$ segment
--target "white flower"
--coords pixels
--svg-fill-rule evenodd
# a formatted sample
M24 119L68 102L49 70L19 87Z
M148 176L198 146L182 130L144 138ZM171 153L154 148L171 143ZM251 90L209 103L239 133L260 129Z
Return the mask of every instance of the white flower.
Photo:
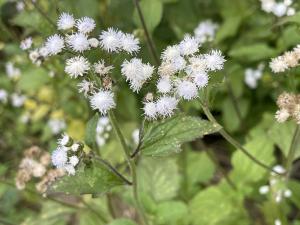
M272 11L277 17L281 17L285 15L287 11L287 6L283 3L276 3L273 7Z
M178 57L180 57L180 47L177 45L172 45L174 46L169 46L163 51L161 55L161 59L165 61L171 61L177 58Z
M32 39L33 38L29 37L27 38L22 41L21 42L20 47L22 50L26 50L30 48L31 48L32 44Z
M70 143L71 139L70 139L69 135L65 134L63 134L59 140L58 138L58 145L61 146L66 146Z
M70 29L75 25L75 21L72 15L67 13L62 13L59 17L59 18L57 22L58 30L65 30Z
M75 143L71 146L71 150L74 152L77 152L80 148L81 147L79 143Z
M207 65L206 60L204 55L199 55L189 58L189 65L185 68L185 72L189 75L191 75L199 73L203 73L207 71Z
M135 35L129 34L122 34L120 40L121 44L121 48L125 51L131 54L133 53L137 53L138 52L140 48L139 44L139 40L138 39L133 36Z
M197 72L199 73L195 73L192 75L194 83L195 83L198 88L202 88L207 86L209 79L209 77L207 73L203 72Z
M202 22L194 29L195 37L200 41L198 42L203 43L207 41L211 41L214 39L216 31L218 28L218 24L214 23L210 20L206 20Z
M122 75L126 77L126 80L130 82L130 86L132 90L138 92L141 88L145 81L152 76L154 68L151 65L142 63L141 59L134 58L129 61L125 60L121 66L121 71Z
M281 221L278 219L277 218L274 222L274 225L282 225Z
M185 80L181 81L178 81L177 84L176 91L179 96L186 100L190 100L197 97L198 96L198 92L196 84L193 83L193 82Z
M99 112L103 115L107 113L110 109L115 108L116 105L114 99L114 94L110 91L100 90L100 91L96 93L92 96L90 98L91 107L95 110L99 110Z
M285 61L283 56L278 56L280 57L274 58L272 59L269 66L270 66L271 69L274 73L278 73L283 72L288 69L288 65Z
M64 167L65 170L67 171L68 175L73 175L71 176L75 175L76 172L74 166L70 164L66 164Z
M79 32L84 33L84 34L89 33L94 29L96 25L94 20L91 18L87 17L83 17L83 18L77 20L76 22L76 26Z
M101 60L99 61L93 65L95 73L99 74L101 76L107 75L114 67L112 66L105 66L105 64L104 60Z
M45 58L47 57L49 53L47 48L46 47L42 47L38 49L38 54Z
M281 109L277 111L275 115L275 119L276 119L278 123L282 123L286 121L290 116L290 112L289 114L288 110L284 109Z
M82 33L76 33L68 36L66 41L69 46L73 50L77 52L82 52L86 50L90 49L90 47L88 39L86 35Z
M145 102L144 105L143 109L144 113L144 115L147 117L145 118L151 119L155 119L157 115L157 110L155 102Z
M48 122L48 126L49 126L53 134L58 134L67 127L66 126L66 125L64 120L58 119L50 119Z
M68 159L67 154L67 153L63 148L59 147L57 149L53 151L51 156L52 164L58 168L60 168L64 167L67 162Z
M42 164L38 163L34 163L34 165L32 169L33 169L32 174L34 177L41 177L46 173L46 169Z
M185 58L180 56L176 58L171 61L172 64L174 69L178 72L178 71L183 70L186 68L186 60L184 59Z
M90 38L89 40L88 38L89 45L93 48L95 48L99 46L99 41L95 38Z
M174 65L173 63L168 61L169 62L164 62L159 66L158 70L158 74L162 77L169 77L173 75L177 72L175 68L174 69Z
M158 92L163 93L167 93L171 91L172 87L171 80L168 78L162 78L158 81L157 86Z
M177 107L178 101L175 97L167 96L163 96L159 98L156 104L156 109L158 114L164 117L166 117L171 116L174 112L174 111Z
M7 101L7 93L4 89L0 89L0 102L6 103Z
M182 41L181 41L179 45L180 51L183 56L190 55L191 55L197 52L199 47L200 47L199 43L196 39L195 37L191 37L190 35L186 35Z
M288 8L286 15L288 16L292 16L295 15L296 11L294 8Z
M105 50L109 52L118 52L121 46L121 42L120 39L121 33L118 32L120 31L115 30L112 28L108 28L108 30L106 31L102 31L102 32L99 37L100 41L100 46Z
M84 80L77 85L77 86L79 89L79 93L83 93L85 97L87 97L89 92L92 90L93 90L94 84L92 82L85 80Z
M55 55L61 52L64 47L65 47L63 38L60 35L56 34L47 38L47 40L45 44L46 49L47 48L49 55Z
M87 60L87 59L81 56L77 56L72 58L71 58L66 61L66 63L65 72L71 76L71 78L76 78L79 76L83 76L90 68L90 64Z
M276 3L274 0L261 0L262 4L261 5L262 10L269 13L272 12L273 9Z
M259 193L263 195L268 193L269 191L269 186L267 185L263 185L265 186L261 186L259 189Z
M247 85L248 86L253 89L257 87L257 80L259 80L261 78L262 74L262 70L260 69L255 69L247 68L245 71L245 82Z
M285 168L284 167L280 165L277 165L273 167L273 170L278 173L283 174L286 172Z
M289 198L292 196L292 191L289 189L288 189L284 191L284 197Z
M16 93L13 93L11 96L12 104L13 106L18 108L19 107L23 106L24 103L26 99L26 96L24 95L20 95Z
M222 52L219 50L212 50L209 54L205 54L206 65L208 69L212 71L221 70L223 68L225 60L223 54L222 56Z
M20 77L21 73L20 69L15 67L13 63L11 62L9 62L5 64L6 73L9 78L14 79L18 79Z
M20 1L19 0L16 4L16 8L18 12L20 12L24 10L25 6L24 2Z
M73 155L74 156L69 157L69 162L73 167L74 165L74 167L78 164L79 160L77 156Z

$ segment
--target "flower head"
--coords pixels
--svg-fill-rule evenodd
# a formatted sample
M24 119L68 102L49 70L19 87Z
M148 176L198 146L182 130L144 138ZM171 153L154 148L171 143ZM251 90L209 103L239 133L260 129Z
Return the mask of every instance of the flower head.
M175 97L167 96L163 96L158 99L156 104L156 108L158 115L162 116L163 117L167 117L171 116L174 112L174 111L177 107L178 101Z
M67 38L67 43L70 47L73 50L77 52L82 52L89 49L90 47L88 39L86 35L82 33L74 33L76 34L69 35Z
M60 168L64 167L68 160L67 153L64 149L65 148L58 147L57 149L53 151L51 156L52 164L58 168Z
M212 41L215 36L216 31L218 28L218 24L214 23L210 20L207 20L200 23L199 24L194 30L195 36L199 41L201 43L208 41Z
M284 59L284 57L282 56L278 56L280 57L275 58L274 57L270 63L270 67L271 69L274 73L278 73L283 72L288 69L288 65Z
M114 99L114 94L110 91L100 90L100 91L92 95L90 98L91 107L95 110L99 110L100 113L104 115L105 114L110 110L110 109L115 108L116 105Z
M33 38L29 37L27 38L22 41L21 42L20 47L22 50L26 50L31 48L32 44L32 39Z
M138 39L133 36L135 35L129 34L122 34L120 40L121 48L125 51L131 54L136 53L138 52L140 48L139 44L139 40Z
M120 38L121 34L119 31L115 30L112 28L108 28L108 30L106 31L102 31L102 32L99 37L100 41L100 46L105 50L108 52L117 52L119 51L121 46L121 42Z
M61 52L64 47L65 47L63 38L59 35L57 34L55 34L47 38L47 40L45 44L46 49L47 48L49 56L50 55L55 55Z
M77 20L76 22L76 26L78 30L81 33L85 33L83 34L89 33L94 29L96 25L94 20L91 18L87 17L83 17L83 18Z
M179 96L186 100L190 100L197 97L198 93L197 86L193 82L185 80L181 81L181 80L177 82L177 89L176 89L178 96Z
M209 54L205 54L206 65L208 69L212 71L221 70L223 67L225 61L226 61L220 50L212 50Z
M85 97L87 97L89 92L91 92L92 91L94 87L94 83L86 80L84 80L77 85L77 86L79 89L79 93L83 93Z
M186 35L184 39L180 42L179 46L181 54L184 56L189 55L191 55L197 52L199 47L199 43L196 39L196 38L189 35Z
M209 79L209 77L207 73L203 72L198 72L200 73L194 73L192 77L193 77L193 80L197 87L200 88L206 87L208 83Z
M110 72L114 67L112 66L105 66L105 64L104 60L101 60L99 61L93 65L95 73L100 74L98 75L103 76L109 74Z
M144 113L144 115L147 117L145 118L151 119L155 119L157 116L157 112L156 103L151 101L152 102L145 102L144 105L143 109Z
M87 60L87 59L81 56L77 56L72 58L71 58L66 61L66 63L65 72L71 76L71 78L76 78L79 76L83 76L90 68L90 64Z
M172 89L172 84L170 79L168 78L162 78L158 81L157 86L157 88L158 92L166 94L164 93L166 93L170 92Z
M72 15L67 13L62 13L59 17L59 18L57 22L58 30L65 30L70 29L75 25L75 21Z

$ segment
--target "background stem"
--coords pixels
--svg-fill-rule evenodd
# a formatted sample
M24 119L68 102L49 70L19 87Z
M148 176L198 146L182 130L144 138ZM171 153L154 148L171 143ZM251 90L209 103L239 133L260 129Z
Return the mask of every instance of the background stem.
M296 150L299 143L300 137L300 127L298 124L294 132L294 133L290 147L287 158L286 163L287 177L290 174L293 161L295 157Z

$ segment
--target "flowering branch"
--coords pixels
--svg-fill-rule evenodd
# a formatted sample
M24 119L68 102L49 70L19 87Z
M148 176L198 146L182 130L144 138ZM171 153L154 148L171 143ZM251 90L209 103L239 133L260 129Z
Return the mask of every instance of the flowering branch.
M238 142L229 134L228 134L223 128L219 130L219 133L231 144L235 147L243 152L247 157L258 165L265 169L270 171L279 175L284 175L282 174L277 172L267 165L257 159L252 155ZM206 104L207 103L203 103L200 101L201 106L205 114L210 121L216 124L219 124L215 118L211 113L209 109Z
M151 54L157 65L161 64L160 63L157 53L155 45L153 41L146 25L144 17L139 3L139 0L133 0L134 3L136 7L141 23L146 36L147 42L148 43Z

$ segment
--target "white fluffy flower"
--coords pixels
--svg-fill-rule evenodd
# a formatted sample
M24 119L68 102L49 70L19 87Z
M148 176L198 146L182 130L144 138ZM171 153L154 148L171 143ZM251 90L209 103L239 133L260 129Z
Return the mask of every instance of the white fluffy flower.
M76 78L79 76L83 76L90 68L90 64L87 60L87 59L81 56L77 56L72 58L71 58L66 61L66 63L65 72L71 76L72 78Z
M52 152L51 158L52 160L52 164L58 168L60 168L64 167L68 160L67 153L64 149L59 147L60 148L58 148Z
M172 45L174 46L169 46L163 51L161 55L161 59L165 61L172 61L178 57L180 57L180 47L177 45Z
M159 79L159 80L157 84L157 88L158 92L163 93L167 93L171 91L172 89L172 84L170 79L168 78L163 78Z
M183 70L186 68L186 60L184 59L185 58L180 56L176 58L171 61L172 64L174 69L175 69L176 72Z
M26 99L26 96L24 95L20 95L16 93L14 93L11 95L12 105L17 108L23 106L24 103Z
M6 103L7 101L7 93L4 89L0 89L0 102Z
M46 49L47 48L49 55L55 55L61 52L64 47L65 47L63 38L60 35L56 34L47 38L47 40L45 44Z
M157 113L163 117L167 117L172 115L177 107L178 101L175 97L167 96L162 96L157 100L156 107Z
M126 77L126 80L130 82L130 86L132 90L138 92L141 88L145 81L152 76L154 68L151 65L142 63L141 59L134 58L129 61L125 60L121 66L121 71L122 75Z
M193 77L193 80L197 87L200 88L206 87L208 83L209 79L209 77L207 73L205 72L200 72L198 73L194 73L192 77Z
M277 219L274 221L274 225L282 225L281 221L279 220L281 219Z
M259 189L259 193L263 195L268 193L269 191L269 186L267 185L263 185L265 186L261 186Z
M286 173L286 169L284 167L280 165L277 165L273 167L273 170L278 173L282 174Z
M74 166L70 164L66 164L64 167L65 170L67 171L68 175L73 175L71 176L75 175L76 172Z
M38 49L38 51L39 55L45 58L47 57L49 53L47 48L46 47L42 47Z
M214 39L216 31L218 28L218 24L214 23L210 20L206 20L202 22L194 29L195 36L199 41L201 43L208 41L212 41Z
M287 11L287 6L283 3L276 3L273 7L272 12L273 10L273 12L277 17L281 17L285 15Z
M220 50L212 50L209 54L205 54L206 65L208 69L212 71L221 70L223 68L224 64L225 60L226 61Z
M32 44L32 38L30 37L27 38L21 41L20 47L22 50L26 50L30 48L31 48Z
M112 66L105 66L105 64L104 60L101 60L99 61L93 65L95 73L99 74L101 76L107 75L114 67Z
M283 72L288 69L288 65L285 61L283 56L280 56L276 58L273 58L269 65L271 69L274 73L278 73Z
M86 35L82 33L76 33L68 36L66 41L70 48L72 48L72 50L78 52L82 52L86 50L90 49L90 47L88 39Z
M93 48L95 48L99 46L99 41L95 38L90 38L89 40L88 38L89 45Z
M282 123L286 121L290 116L289 112L285 109L281 109L277 111L275 115L275 120L276 118L277 122Z
M100 90L100 91L91 96L90 99L91 107L95 110L99 110L102 115L106 114L110 109L115 108L116 105L114 99L114 94L110 91Z
M77 85L77 86L79 89L79 93L83 93L85 97L87 97L89 92L93 89L94 85L92 82L85 80L84 80Z
M67 13L62 13L59 17L59 18L57 22L58 30L65 30L70 29L75 25L75 21L72 15Z
M21 70L19 68L15 67L13 63L12 62L8 62L5 64L5 68L7 76L12 79L17 79L19 78L21 74Z
M81 147L82 146L78 143L74 143L71 147L71 149L73 152L77 152Z
M261 78L262 74L262 70L260 69L255 69L247 68L245 71L245 82L247 85L249 87L253 89L257 87L257 81Z
M144 105L143 109L144 113L145 116L149 119L155 119L157 115L157 110L155 102L145 102Z
M119 51L121 46L121 42L120 38L121 34L119 31L115 30L112 28L108 28L108 30L106 31L102 31L102 32L99 37L100 41L100 46L105 50L109 52L117 52Z
M70 139L69 135L65 134L63 134L59 140L58 138L58 145L61 146L66 146L70 143L71 139Z
M198 92L196 84L193 83L193 82L185 80L181 81L178 81L177 84L176 91L179 96L186 100L190 100L197 97L198 96Z
M94 29L96 25L95 21L91 18L87 17L85 17L78 19L76 22L76 26L79 32L84 33L84 34L89 33Z
M191 75L199 73L203 73L207 71L207 65L206 60L204 55L199 55L189 58L189 63L185 70L188 75Z
M79 160L77 156L73 155L74 156L69 157L69 162L73 167L74 165L74 167L78 164Z
M191 55L197 52L199 47L200 47L199 43L196 38L189 35L186 35L182 41L181 41L179 45L181 54L185 56L187 55Z
M120 40L121 48L125 51L131 54L133 53L137 53L138 52L140 48L139 44L139 40L138 39L133 36L135 35L129 34L122 34Z

